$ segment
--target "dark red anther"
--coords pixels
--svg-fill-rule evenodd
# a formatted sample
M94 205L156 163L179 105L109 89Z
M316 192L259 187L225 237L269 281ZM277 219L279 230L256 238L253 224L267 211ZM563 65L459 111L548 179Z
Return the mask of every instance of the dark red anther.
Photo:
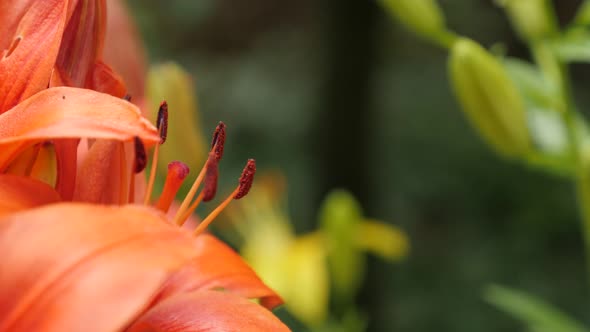
M225 127L226 129L226 127L224 123L220 121L216 128L214 133L213 135L211 147L213 150L215 154L215 158L219 161L221 160L223 154L226 135Z
M218 179L218 161L215 156L214 152L212 150L208 159L206 167L206 172L204 180L203 196L202 201L205 202L211 201L216 195Z
M249 159L240 177L239 182L239 188L237 193L234 197L234 199L239 199L247 195L252 185L254 177L256 170L256 164L254 159Z
M129 102L131 102L132 96L129 94L124 94L126 95L122 98L125 100Z
M134 139L135 158L134 167L134 171L135 173L139 173L144 170L147 164L147 156L145 147L143 143L139 137L135 136Z
M166 140L167 135L168 119L168 106L166 101L162 101L159 108L157 117L156 126L158 128L161 140L160 139L160 144L163 144Z

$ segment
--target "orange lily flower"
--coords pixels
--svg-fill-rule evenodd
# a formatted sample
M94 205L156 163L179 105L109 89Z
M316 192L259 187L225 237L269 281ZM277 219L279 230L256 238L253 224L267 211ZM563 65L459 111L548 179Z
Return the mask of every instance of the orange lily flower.
M145 191L135 187L146 164L146 148L155 145L154 160L166 136L167 104L162 104L157 129L147 121L136 106L120 98L126 89L118 77L101 59L106 8L102 0L0 1L0 50L4 50L0 63L0 250L4 253L0 265L0 331L152 331L201 331L206 330L289 331L269 310L282 303L280 297L265 285L232 249L203 231L231 200L245 196L251 185L255 169L254 161L249 161L235 190L192 232L181 227L200 202L214 199L217 181L217 166L223 152L225 126L221 123L215 132L209 158L195 181L191 190L172 218L166 216L178 188L188 174L188 167L180 162L171 163L165 187L158 200L150 207L154 169ZM39 181L40 174L53 172L57 174L56 184ZM48 141L55 149L55 160L43 153ZM261 306L246 299L260 299Z

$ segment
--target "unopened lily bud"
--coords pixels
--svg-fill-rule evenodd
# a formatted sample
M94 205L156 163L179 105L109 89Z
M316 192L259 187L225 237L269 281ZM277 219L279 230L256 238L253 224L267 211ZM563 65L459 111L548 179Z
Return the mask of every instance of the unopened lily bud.
M160 165L159 170L165 175L168 162L172 160L182 160L189 165L198 165L203 163L207 156L207 147L200 128L200 122L197 102L194 96L194 87L191 77L180 66L173 63L166 63L151 67L148 75L147 94L151 107L152 118L156 119L156 114L161 101L166 99L170 112L167 124L167 131L165 148L160 151L161 155L159 159Z
M399 20L399 22L415 33L428 39L444 44L448 44L450 39L453 35L446 30L445 21L443 14L435 0L382 0L383 6Z
M516 88L501 63L478 44L468 39L460 39L452 46L448 65L454 91L465 113L473 125L485 140L498 152L504 155L513 157L521 155L529 149L530 143L526 120L524 103Z
M498 0L498 2L507 12L514 27L522 38L526 40L537 40L551 35L556 32L556 26L555 19L551 13L550 5L547 0Z

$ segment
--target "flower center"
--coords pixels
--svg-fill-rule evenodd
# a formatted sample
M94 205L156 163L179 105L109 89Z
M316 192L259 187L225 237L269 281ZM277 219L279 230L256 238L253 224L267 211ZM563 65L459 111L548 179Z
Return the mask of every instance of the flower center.
M215 129L210 150L206 161L181 204L173 219L175 224L181 227L201 203L210 201L216 196L219 169L218 165L223 155L226 132L224 123L220 122ZM249 159L241 175L237 186L199 225L194 231L195 235L202 233L207 227L229 204L232 200L244 197L250 190L256 170L255 159ZM173 161L169 163L163 190L154 206L162 211L167 212L183 182L189 174L189 166L179 161ZM165 101L160 104L156 125L161 139L154 149L150 174L144 199L144 205L150 204L150 200L153 189L160 146L166 141L168 122L168 106ZM145 148L140 139L135 138L135 153L134 172L139 173L146 167L147 161ZM131 188L135 187L132 175ZM128 197L133 197L132 191Z

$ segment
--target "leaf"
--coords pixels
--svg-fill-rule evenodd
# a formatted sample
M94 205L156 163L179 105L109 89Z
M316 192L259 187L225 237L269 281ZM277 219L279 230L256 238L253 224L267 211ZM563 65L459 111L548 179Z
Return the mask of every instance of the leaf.
M590 32L585 28L571 28L562 36L552 41L550 45L552 49L556 54L559 59L565 62L590 62Z
M533 331L554 332L587 332L588 330L579 323L554 307L544 301L524 292L496 285L492 285L485 290L485 297L486 301L517 319L528 325Z
M537 106L557 111L565 109L565 105L561 101L557 84L547 79L536 67L529 63L515 58L503 58L503 64L511 79L516 85L518 89L525 98L527 104L531 104Z

